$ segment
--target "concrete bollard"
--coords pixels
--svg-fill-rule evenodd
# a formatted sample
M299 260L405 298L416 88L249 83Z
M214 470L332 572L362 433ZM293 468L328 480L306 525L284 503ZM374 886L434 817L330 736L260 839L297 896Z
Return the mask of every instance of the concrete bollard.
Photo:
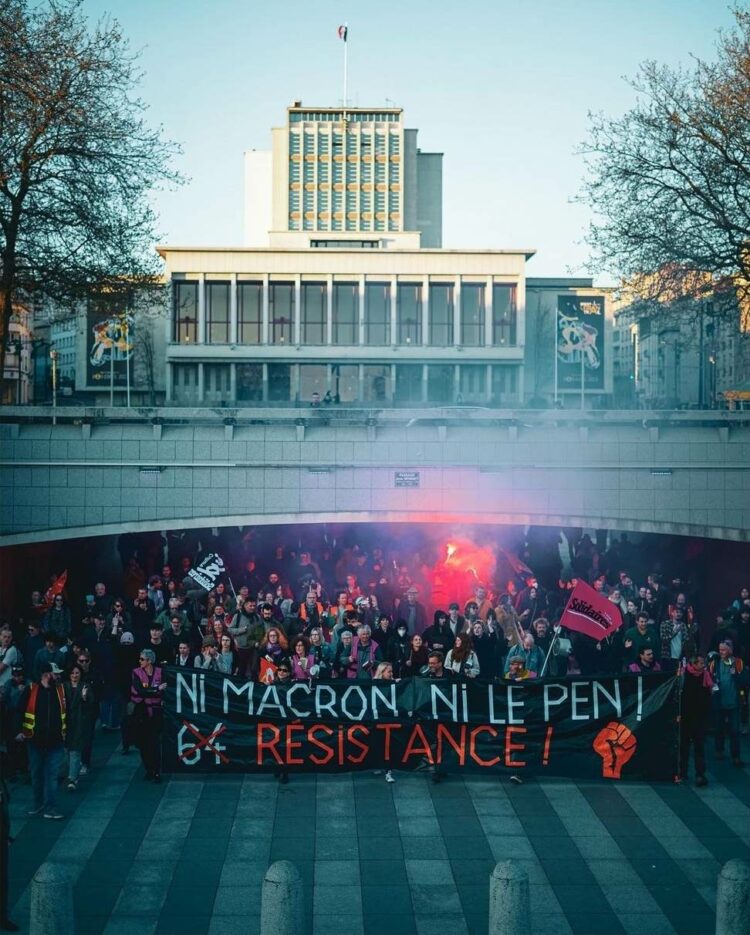
M531 935L530 897L528 873L515 860L499 861L490 876L489 907L489 935Z
M295 865L289 861L283 860L274 863L269 867L264 877L262 887L260 935L297 935L304 930L303 915L303 887L301 877Z
M750 862L740 859L731 859L724 864L718 876L716 914L716 935L748 935L750 931Z
M31 886L30 923L29 929L30 935L74 935L75 931L72 883L69 871L63 864L47 862L42 864L34 875Z

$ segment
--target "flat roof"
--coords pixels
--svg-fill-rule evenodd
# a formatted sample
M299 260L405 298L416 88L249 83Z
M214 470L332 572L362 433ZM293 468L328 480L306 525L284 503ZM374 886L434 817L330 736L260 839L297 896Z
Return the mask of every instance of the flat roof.
M217 247L157 245L155 249L162 258L168 253L193 252L222 253L271 254L292 254L296 253L322 255L333 253L351 253L357 255L389 255L393 254L484 255L524 255L527 260L536 254L536 248L502 249L473 249L431 248L386 248L375 250L348 249L344 247L326 248L296 247L277 248L247 247ZM334 232L321 232L309 231L304 233L309 234L315 239L326 239L321 235ZM381 239L375 236L368 238L363 236L355 239ZM549 280L550 284L559 280ZM321 237L314 237L317 232Z

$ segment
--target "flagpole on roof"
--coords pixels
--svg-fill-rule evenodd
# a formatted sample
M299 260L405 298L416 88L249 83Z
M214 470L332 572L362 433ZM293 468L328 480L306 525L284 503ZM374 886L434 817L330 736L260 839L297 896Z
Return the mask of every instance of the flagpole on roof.
M346 125L347 105L348 77L348 24L345 22L343 29L344 51L344 86L343 109L343 120Z

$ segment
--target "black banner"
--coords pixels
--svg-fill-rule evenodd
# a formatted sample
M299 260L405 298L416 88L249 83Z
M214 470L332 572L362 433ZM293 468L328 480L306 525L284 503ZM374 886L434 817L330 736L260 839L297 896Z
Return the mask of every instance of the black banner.
M604 378L604 349L605 305L603 296L582 296L558 295L556 326L557 377L559 391L580 390L582 369L585 390L603 391L605 387Z
M207 591L211 591L218 582L221 576L226 571L224 561L218 553L209 553L200 562L196 568L192 568L188 571L188 575L202 587Z
M677 766L677 678L663 675L577 678L489 684L415 678L398 681L276 682L270 685L243 681L214 673L168 667L165 701L164 770L170 772L340 771L385 768L410 770L431 768L611 779L672 780Z

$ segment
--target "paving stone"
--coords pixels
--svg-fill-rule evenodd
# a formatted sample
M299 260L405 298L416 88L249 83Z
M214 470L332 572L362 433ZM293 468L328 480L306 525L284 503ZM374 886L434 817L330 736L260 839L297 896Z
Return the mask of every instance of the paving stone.
M416 935L417 930L414 918L411 914L386 914L381 911L370 915L365 915L363 920L364 926L364 935ZM486 932L481 934L486 935Z
M362 918L352 914L348 915L336 914L338 915L316 914L313 920L313 929L314 935L364 935L364 922ZM230 935L237 935L236 931Z
M333 860L340 859L342 856L358 858L359 854L359 843L356 837L342 836L324 836L317 834L315 840L315 858L318 860Z
M354 915L362 915L362 903L359 888L350 884L316 884L313 893L313 910L315 915L329 915L337 913L346 915L350 912Z
M445 842L442 837L432 836L434 837L405 837L401 839L405 859L424 859L427 854L431 859L441 860L448 860L448 853Z
M115 912L120 915L141 916L156 916L159 912L165 896L165 890L163 886L152 884L127 884L123 889L115 905Z
M626 935L677 935L673 926L663 914L619 913L618 917Z
M158 921L158 917L116 915L113 914L106 923L104 930L104 935L133 935L138 932L138 935L152 935L156 930Z
M217 889L213 909L213 915L245 915L250 918L254 913L259 913L260 909L262 879L254 886L222 886Z
M405 863L409 884L441 884L453 886L454 880L450 862L443 860L419 859L408 859Z
M398 820L399 832L402 837L412 837L441 836L442 833L440 825L436 818L407 816L403 817L399 816Z
M372 916L387 909L389 914L412 918L413 911L410 891L408 886L371 886L363 885L361 888L363 912L365 917Z
M417 931L417 935L468 935L469 931L465 919L463 915L446 915L448 914L437 917L433 916L415 916L415 922Z
M460 915L462 911L458 893L454 886L435 883L412 883L410 889L412 902L415 916L444 915L453 916Z
M345 860L320 860L315 862L314 880L316 885L354 885L360 883L360 868L359 863Z
M363 885L402 884L407 880L407 872L406 865L403 860L370 860L362 863L360 867L360 875Z
M505 860L512 858L534 858L538 855L528 839L522 836L493 836L486 837L493 856L496 861Z

